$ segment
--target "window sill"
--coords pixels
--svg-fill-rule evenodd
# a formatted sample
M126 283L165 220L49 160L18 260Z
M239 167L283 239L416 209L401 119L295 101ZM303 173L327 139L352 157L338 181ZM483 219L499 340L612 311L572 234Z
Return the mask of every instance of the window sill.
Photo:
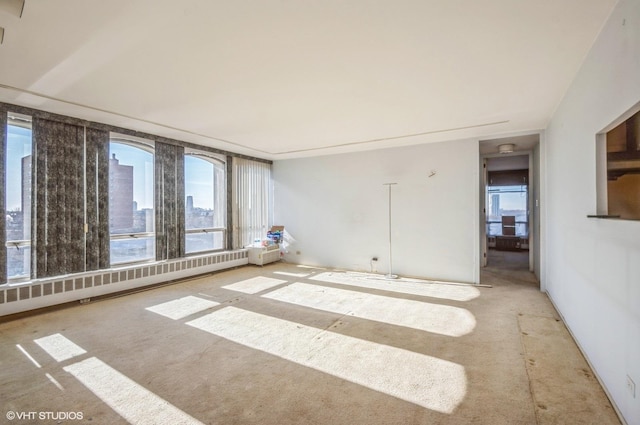
M640 221L640 219L624 218L622 218L618 215L587 215L587 218L604 219L609 220L630 221Z

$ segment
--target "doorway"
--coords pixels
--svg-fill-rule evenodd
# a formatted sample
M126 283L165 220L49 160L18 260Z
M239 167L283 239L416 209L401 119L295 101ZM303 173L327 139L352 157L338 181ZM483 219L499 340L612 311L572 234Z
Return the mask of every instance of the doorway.
M485 221L487 244L487 257L486 265L490 267L517 270L529 270L529 226L529 154L504 157L491 157L486 159L487 179L485 187Z
M510 271L536 272L539 253L539 216L538 212L539 196L539 133L525 136L480 141L481 178L480 193L480 229L481 252L480 267Z

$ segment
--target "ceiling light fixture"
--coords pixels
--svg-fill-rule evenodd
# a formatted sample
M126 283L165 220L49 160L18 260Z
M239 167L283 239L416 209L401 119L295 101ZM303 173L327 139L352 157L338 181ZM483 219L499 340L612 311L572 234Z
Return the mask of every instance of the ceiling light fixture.
M514 151L515 145L513 144L502 144L498 146L498 152L501 154L506 154L513 153Z

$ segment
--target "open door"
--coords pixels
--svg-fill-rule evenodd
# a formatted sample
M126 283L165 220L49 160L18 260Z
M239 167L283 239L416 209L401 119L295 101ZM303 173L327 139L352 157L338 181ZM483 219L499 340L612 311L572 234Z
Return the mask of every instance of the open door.
M480 227L481 253L481 267L487 267L487 251L488 247L487 238L487 228L486 224L487 220L487 213L486 209L487 203L486 189L488 181L488 177L487 158L482 158L481 197L480 195L481 213L480 221L481 225Z

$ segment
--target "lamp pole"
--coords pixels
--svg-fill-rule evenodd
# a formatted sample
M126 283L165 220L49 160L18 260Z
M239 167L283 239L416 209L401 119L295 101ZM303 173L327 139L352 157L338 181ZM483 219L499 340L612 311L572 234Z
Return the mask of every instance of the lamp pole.
M384 183L383 186L388 186L388 225L389 247L389 273L385 277L388 279L395 279L399 276L392 273L392 186L398 184L394 182L395 183Z

